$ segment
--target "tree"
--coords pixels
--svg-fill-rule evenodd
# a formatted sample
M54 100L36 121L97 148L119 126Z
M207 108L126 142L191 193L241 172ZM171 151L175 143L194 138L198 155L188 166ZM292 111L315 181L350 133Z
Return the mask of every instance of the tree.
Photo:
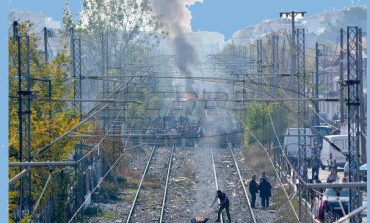
M136 0L83 0L83 8L80 14L80 20L77 28L90 34L96 34L99 38L101 34L105 32L110 34L120 50L124 53L132 45L150 45L154 41L165 35L164 31L161 31L162 25L160 22L158 17L153 15L149 1L147 0L140 1Z
M279 105L266 104L258 103L253 103L248 106L246 114L246 124L248 129L253 132L253 136L249 131L245 131L245 138L246 144L253 144L257 143L257 139L263 144L264 144L276 139L274 130L272 124L273 123L277 136L279 137L283 134L287 127L288 123L288 118L287 113L283 107Z
M53 102L37 101L33 100L31 103L31 154L34 154L53 140L57 136L61 135L79 123L78 115L72 111L66 102ZM33 78L50 80L52 85L52 98L60 98L71 97L67 93L73 84L67 81L67 71L70 63L70 59L64 52L59 54L55 57L46 65L43 60L43 54L38 49L36 36L30 33L31 23L28 22L17 25L21 36L30 36L30 69L31 77ZM9 162L19 161L19 133L18 128L19 124L18 113L17 93L18 89L17 66L18 61L17 56L17 42L10 36L8 40L9 48L9 94L10 98L9 103ZM77 141L69 138L60 140L43 153L38 156L33 157L32 161L55 161L66 160L72 153ZM32 200L36 201L39 197L49 174L48 168L36 168L31 171L32 177ZM19 195L18 193L19 181L9 192L9 221L14 222L13 211L17 208ZM35 98L48 98L48 87L45 82L35 81L31 81L31 90ZM42 199L39 207L43 208L53 193L58 191L63 185L56 186L52 178L51 186L47 188ZM26 45L23 41L21 50L22 54L21 61L26 62ZM9 179L13 178L19 171L19 168L9 168ZM91 128L87 125L83 129L87 131ZM22 84L25 87L25 77ZM25 220L30 216L25 216Z
M62 20L64 27L65 30L69 30L74 27L74 25L71 13L70 12L69 4L70 3L66 2L63 10L63 16Z

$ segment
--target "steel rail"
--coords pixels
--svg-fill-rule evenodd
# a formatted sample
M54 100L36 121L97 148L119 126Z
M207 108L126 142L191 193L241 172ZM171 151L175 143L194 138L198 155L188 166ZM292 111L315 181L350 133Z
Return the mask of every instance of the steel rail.
M240 182L242 186L244 193L245 196L248 204L248 208L251 214L251 215L253 222L253 223L257 223L257 221L253 212L251 205L246 188L245 187L242 176L241 175L238 165L236 160L232 149L231 146L228 146L230 152L232 156L233 162L234 160L235 167L236 167Z
M175 146L172 146L171 153L169 160L169 164L168 165L166 181L165 188L163 196L162 205L161 211L160 218L159 222L161 223L163 222L164 210L166 202L167 196L167 192L170 175L172 162L173 157L174 149Z
M139 186L137 190L133 201L131 207L126 223L129 223L131 219L132 214L133 214L136 203L138 196L139 193L141 189L143 181L148 169L150 164L152 160L153 155L156 149L156 146L153 146L153 148L148 161L145 168L140 181Z
M216 190L219 190L217 178L216 167L215 168L214 156L213 149L211 146L211 153L212 161L214 176L215 180ZM223 223L223 215L221 211L221 223ZM220 204L220 202L218 199L218 204Z

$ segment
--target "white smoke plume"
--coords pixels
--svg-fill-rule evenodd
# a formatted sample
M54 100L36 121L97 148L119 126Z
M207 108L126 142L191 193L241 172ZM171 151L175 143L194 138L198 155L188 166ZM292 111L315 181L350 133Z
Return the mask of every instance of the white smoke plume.
M199 57L196 51L192 45L186 40L185 35L188 33L192 32L191 25L191 21L192 17L191 12L188 7L198 2L203 4L203 0L151 0L151 4L154 12L160 17L163 24L163 29L167 32L178 61L178 67L182 74L190 78L196 70L199 70L200 62ZM193 82L191 79L187 79L185 85L185 90L188 91L194 92L193 86Z
M191 23L192 17L191 12L188 7L198 2L203 4L204 0L151 0L151 4L155 13L161 17L165 29L169 34L169 38L174 38L178 36L192 31L191 27Z

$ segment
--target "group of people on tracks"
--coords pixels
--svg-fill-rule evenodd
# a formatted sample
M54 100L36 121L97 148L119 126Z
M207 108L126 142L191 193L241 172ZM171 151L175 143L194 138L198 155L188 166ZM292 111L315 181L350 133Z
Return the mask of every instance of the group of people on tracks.
M269 198L271 197L271 193L272 187L269 181L269 179L265 172L262 172L259 184L256 181L257 176L253 175L249 183L249 191L252 197L251 202L251 207L256 208L255 204L256 202L256 194L259 193L260 195L262 208L264 209L269 207ZM228 219L228 222L231 222L231 217L229 209L230 209L230 202L226 194L220 190L217 190L215 198L212 203L210 207L214 206L217 200L219 200L219 207L217 213L217 220L214 222L220 222L221 213L225 208ZM191 220L191 223L205 223L209 221L209 219L202 216L197 216Z
M269 206L269 198L271 197L271 193L272 187L269 181L269 179L265 172L262 172L262 177L261 175L259 185L256 180L257 176L253 175L251 180L249 183L249 192L251 195L251 206L252 208L256 208L256 194L259 193L261 200L261 205L262 209L268 208Z

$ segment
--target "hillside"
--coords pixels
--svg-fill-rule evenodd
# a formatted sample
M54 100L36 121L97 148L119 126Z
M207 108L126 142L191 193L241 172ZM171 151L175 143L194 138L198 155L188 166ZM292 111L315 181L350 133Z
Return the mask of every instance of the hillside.
M324 12L320 14L312 16L306 13L306 17L296 20L296 28L305 28L307 33L307 46L312 46L317 41L321 43L332 44L336 45L337 40L340 28L345 28L348 26L360 26L366 33L367 29L367 6L355 6L344 9ZM279 19L267 20L259 24L241 29L235 32L231 38L239 42L246 43L254 41L262 35L271 32L283 32L290 33L291 25L291 19Z

